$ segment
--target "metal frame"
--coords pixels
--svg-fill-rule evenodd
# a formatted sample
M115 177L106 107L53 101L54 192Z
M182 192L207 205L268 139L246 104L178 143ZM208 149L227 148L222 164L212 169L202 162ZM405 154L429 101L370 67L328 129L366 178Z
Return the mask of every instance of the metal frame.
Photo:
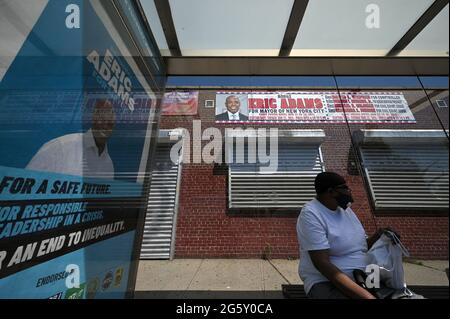
M367 182L367 186L369 187L371 201L370 202L372 209L375 213L377 207L376 202L376 198L375 193L368 169L367 169L365 156L361 148L361 145L358 145L357 148L358 153L361 158L361 159L360 163L364 171L364 174L363 178L365 178Z
M390 57L395 56L405 48L442 10L449 2L449 0L435 0L434 2L392 48L385 56ZM308 0L294 0L290 15L279 51L278 57L289 57L296 39L309 2ZM171 54L175 57L182 57L182 52L178 40L170 6L169 0L154 0L163 31ZM201 59L207 59L211 57L206 56ZM145 16L144 12L140 10L141 14Z
M117 31L127 45L134 46L139 55L131 57L137 65L143 75L147 76L146 80L152 91L157 95L162 89L155 80L149 67L141 53L140 49L134 38L134 34L130 31L125 19L114 1L103 1L100 5L112 21L117 27ZM138 219L136 223L135 235L133 241L133 248L131 252L130 263L130 269L127 284L127 290L125 294L125 298L132 299L134 295L139 262L140 262L139 256L141 248L141 243L145 220L146 208L146 203L148 200L148 191L151 181L151 174L145 174L143 185L142 195L139 203L141 207L139 213ZM155 151L156 143L152 143L153 139L151 137L148 159L146 167L146 172L151 172L153 167L153 161L149 160L153 157ZM158 131L157 125L152 127L152 135ZM160 108L161 100L157 99L156 111ZM159 123L159 113L155 113L155 121Z
M172 16L169 0L154 0L157 11L164 33L168 46L172 56L180 56L182 55L178 40L174 23Z
M141 22L143 26L148 33L148 35L155 45L156 50L158 55L157 58L160 59L162 58L159 49L157 45L157 42L154 36L145 13L140 0L135 0L135 6L136 8L138 13L140 14Z
M434 2L423 14L414 24L404 35L394 46L386 55L390 57L395 56L408 46L427 25L442 11L449 2L449 0L435 0Z
M290 16L283 39L279 53L279 57L285 57L289 56L292 49L295 41L307 7L309 0L295 0L291 11Z
M332 57L164 57L168 76L187 75L213 75L217 76L226 75L267 75L328 76L333 75L340 76L349 75L356 76L360 75L383 76L415 76L419 75L426 76L449 76L449 57Z
M322 142L319 147L319 156L321 161L322 171L322 172L326 172L326 168L323 155L322 152L322 148L321 150L322 144Z
M169 256L170 260L173 260L175 255L176 230L177 228L177 221L179 205L179 200L181 183L183 162L184 154L184 147L181 147L181 149L178 160L177 185L176 183L175 201L173 218L172 227L172 234L170 250ZM184 143L184 134L182 134L182 136L180 140Z
M118 20L116 20L111 15L112 22L119 22L123 25L123 29L118 28L117 31L125 40L127 35L128 36L137 52L138 52L139 56L134 56L132 57L136 63L140 68L142 73L147 77L147 81L152 89L156 92L162 89L158 84L158 83L155 79L152 71L152 67L148 65L141 50L134 37L133 33L130 29L127 23L127 18L123 17L121 11L117 5L116 0L112 0L109 4L112 10L115 10ZM106 6L108 3L104 3L104 8L109 14L110 12Z
M232 181L231 176L231 168L228 164L228 186L228 204L227 202L228 209L233 209L232 204L233 200L232 198L231 185Z

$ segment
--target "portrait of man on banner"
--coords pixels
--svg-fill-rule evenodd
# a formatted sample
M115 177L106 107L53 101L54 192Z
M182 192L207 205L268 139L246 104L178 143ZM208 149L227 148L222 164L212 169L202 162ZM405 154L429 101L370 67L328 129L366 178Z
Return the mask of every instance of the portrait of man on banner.
M108 151L107 143L113 132L116 118L113 105L111 101L106 99L98 99L94 105L92 113L92 122L89 129L83 133L68 134L54 139L43 145L27 165L26 169L37 171L41 171L88 177L92 177L114 179L114 166Z
M235 122L244 122L249 120L248 115L247 99L247 95L241 94L216 94L216 115L215 117L216 121Z

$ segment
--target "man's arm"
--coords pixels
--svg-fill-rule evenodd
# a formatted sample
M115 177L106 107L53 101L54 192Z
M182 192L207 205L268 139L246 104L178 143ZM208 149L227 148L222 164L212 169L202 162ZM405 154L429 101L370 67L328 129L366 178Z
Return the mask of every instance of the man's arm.
M380 237L382 233L382 229L378 229L373 235L367 238L367 244L369 250L373 245Z
M381 228L376 231L371 237L367 238L367 241L368 249L370 249L376 241L380 238L384 231L389 231L395 233L395 234L399 239L400 237L400 235L393 229L389 227L385 227L387 228Z
M355 299L376 299L373 295L363 288L358 285L338 268L330 262L329 257L329 250L316 250L314 251L309 251L309 254L314 265L330 282L344 294L350 298Z

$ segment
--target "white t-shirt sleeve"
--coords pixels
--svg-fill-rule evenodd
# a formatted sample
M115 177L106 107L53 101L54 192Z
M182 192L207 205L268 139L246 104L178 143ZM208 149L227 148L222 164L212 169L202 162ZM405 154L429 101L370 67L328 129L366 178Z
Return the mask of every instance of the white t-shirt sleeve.
M26 167L26 169L38 171L44 171L57 172L58 168L56 164L56 160L58 156L62 156L61 149L61 144L54 140L47 143L43 145L30 161Z
M300 213L300 217L297 226L297 230L298 236L300 243L302 249L308 251L329 249L330 245L327 237L327 233L325 227L319 220L310 210L304 210Z

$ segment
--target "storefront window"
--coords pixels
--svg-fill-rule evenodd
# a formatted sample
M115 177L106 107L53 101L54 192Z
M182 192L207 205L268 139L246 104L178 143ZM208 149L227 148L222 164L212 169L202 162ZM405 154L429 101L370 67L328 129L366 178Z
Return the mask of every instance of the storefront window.
M380 211L397 210L448 210L448 139L442 130L390 130L371 129L355 132L355 135L364 167L364 172L368 182L375 209Z
M228 187L229 191L228 202L229 209L256 208L267 209L271 208L296 210L315 196L314 179L317 174L325 170L322 154L320 146L325 139L325 132L321 130L279 130L277 134L278 145L275 154L271 153L270 136L263 146L256 142L256 138L248 136L240 149L236 143L229 145L233 156L228 167ZM261 155L258 151L262 148L263 156L256 156L251 164L251 153ZM270 154L276 159L276 166L270 162Z
M354 144L360 159L362 171L372 206L376 212L384 213L405 212L412 214L428 211L444 211L448 209L448 140L440 119L424 91L419 89L404 89L405 85L413 84L414 78L402 78L366 77L362 79L358 77L343 80L337 77L344 109ZM416 77L415 86L421 85Z

